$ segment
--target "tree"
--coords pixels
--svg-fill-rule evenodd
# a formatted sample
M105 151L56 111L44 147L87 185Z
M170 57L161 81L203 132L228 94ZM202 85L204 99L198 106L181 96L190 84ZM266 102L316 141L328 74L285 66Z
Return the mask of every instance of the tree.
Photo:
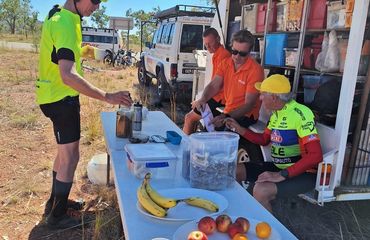
M133 12L131 8L126 11L126 16L129 17L133 17L135 24L134 22L135 28L139 30L136 33L136 37L137 35L139 40L141 38L140 33L141 35L140 27L141 29L141 23L145 21L150 21L157 12L161 10L159 6L154 8L150 12L146 13L145 11L141 10ZM154 32L156 28L156 24L154 22L152 23L147 23L143 29L143 42L147 42L151 40L151 37Z
M20 0L2 0L0 3L0 21L4 21L8 26L11 32L11 34L15 34L17 19L19 19L21 5Z
M28 35L28 23L31 19L32 15L31 10L32 12L32 7L30 4L30 0L23 0L21 5L19 9L19 17L17 20L17 28L21 30L26 37L27 39Z
M91 21L95 23L98 28L102 28L106 27L109 20L109 15L108 17L105 13L106 9L106 6L102 6L102 7L95 11L91 16Z

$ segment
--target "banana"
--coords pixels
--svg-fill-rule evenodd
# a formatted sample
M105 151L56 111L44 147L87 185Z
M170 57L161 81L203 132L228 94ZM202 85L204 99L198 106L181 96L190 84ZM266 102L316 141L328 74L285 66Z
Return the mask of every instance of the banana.
M164 217L167 215L167 211L161 207L159 206L151 199L146 191L146 183L144 180L140 187L138 187L137 192L137 197L139 202L143 208L151 214L158 217Z
M151 175L152 174L148 173L145 175L144 182L146 182L145 187L146 187L146 191L151 199L158 205L161 207L166 209L171 208L176 206L178 202L176 199L163 197L163 196L159 194L156 190L154 190L150 184L150 179Z
M186 203L192 206L200 207L212 212L217 212L219 209L217 205L211 201L197 197L192 197L184 200Z

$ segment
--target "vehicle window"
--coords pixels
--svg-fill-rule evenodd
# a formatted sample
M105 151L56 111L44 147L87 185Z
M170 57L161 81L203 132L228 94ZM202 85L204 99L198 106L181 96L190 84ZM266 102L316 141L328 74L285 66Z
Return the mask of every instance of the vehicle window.
M152 45L153 45L157 43L157 39L159 31L160 30L156 30L154 33L152 40Z
M182 31L180 48L180 52L192 53L194 49L195 50L199 50L203 49L203 39L202 41L203 26L201 25L192 25L184 24L183 27Z
M159 43L161 39L162 31L163 33L163 28L164 26L163 25L159 28L157 38L156 37L156 42Z
M161 38L160 43L166 44L167 42L169 32L170 28L170 25L166 24L167 25L164 25L162 34Z
M172 44L172 41L175 30L175 24L172 23L171 26L171 28L168 39L168 44Z

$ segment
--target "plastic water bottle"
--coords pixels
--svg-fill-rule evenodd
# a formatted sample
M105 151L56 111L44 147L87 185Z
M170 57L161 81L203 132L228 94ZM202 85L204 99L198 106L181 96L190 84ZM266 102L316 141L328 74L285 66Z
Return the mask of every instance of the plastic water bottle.
M133 126L132 125L133 132L133 136L137 136L141 132L142 128L142 104L141 104L138 102L136 102L133 107L133 116L132 120Z

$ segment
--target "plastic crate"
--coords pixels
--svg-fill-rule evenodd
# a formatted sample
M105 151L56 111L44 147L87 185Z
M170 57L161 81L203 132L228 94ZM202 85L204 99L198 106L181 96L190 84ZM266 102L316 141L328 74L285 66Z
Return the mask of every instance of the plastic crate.
M266 16L268 8L268 4L266 3L262 4L259 4L258 7L257 18L256 31L257 33L261 33L264 32L267 21ZM276 23L277 13L276 2L272 2L271 12L270 15L268 25L268 31L276 31Z
M285 66L285 53L284 48L286 48L288 34L267 34L266 37L265 63L266 65L279 66Z
M252 34L256 33L257 14L258 8L258 4L250 4L243 7L243 28L245 28L251 32Z
M327 14L327 8L326 1L328 0L311 0L310 11L310 12L307 24L307 29L324 29L326 28Z
M288 66L296 66L296 64L298 60L298 49L296 48L284 48L285 52L285 65Z

